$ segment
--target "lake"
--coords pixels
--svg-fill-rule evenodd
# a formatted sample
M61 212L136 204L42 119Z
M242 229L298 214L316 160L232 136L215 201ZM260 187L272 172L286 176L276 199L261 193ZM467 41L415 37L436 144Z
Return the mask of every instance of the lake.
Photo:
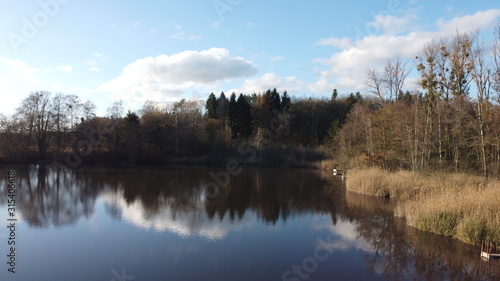
M0 280L100 280L113 281L136 280L372 280L499 280L500 263L480 261L478 247L469 246L448 238L421 232L405 225L402 220L393 216L393 204L388 201L346 191L342 180L325 171L294 169L271 169L234 167L206 168L126 167L115 168L102 167L71 168L33 165L0 168L0 222ZM9 169L14 171L10 178L16 188L9 188Z

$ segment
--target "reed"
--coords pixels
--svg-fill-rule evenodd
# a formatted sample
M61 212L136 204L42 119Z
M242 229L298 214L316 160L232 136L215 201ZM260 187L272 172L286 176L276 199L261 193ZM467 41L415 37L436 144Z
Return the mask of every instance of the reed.
M467 243L477 245L482 239L500 244L500 180L487 180L482 177L459 173L447 173L437 172L428 174L405 171L391 172L376 168L371 168L366 170L354 170L349 172L346 183L346 189L361 193L392 198L396 200L395 216L405 217L407 224L422 230L453 237Z

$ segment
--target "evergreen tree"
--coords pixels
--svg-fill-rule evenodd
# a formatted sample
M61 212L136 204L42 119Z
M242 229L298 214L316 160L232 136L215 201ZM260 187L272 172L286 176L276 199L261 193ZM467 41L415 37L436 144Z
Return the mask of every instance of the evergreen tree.
M129 109L128 111L125 117L124 116L124 121L128 124L138 124L139 122L139 117L135 112L131 112Z
M334 101L337 99L338 95L337 89L334 89L333 91L331 100Z
M205 107L207 111L207 117L213 119L217 119L217 110L218 112L217 100L215 96L212 91L207 100Z
M341 127L340 125L340 121L339 119L335 119L331 124L329 130L328 128L327 134L324 141L324 144L332 151L334 150L335 142L335 138L337 134Z
M252 119L251 108L249 103L246 97L241 93L236 103L236 109L237 123L236 125L239 136L246 139L251 135L253 129L252 124Z
M237 111L238 113L236 99L236 94L233 92L231 95L228 106L229 125L231 129L232 135L233 138L237 138L238 130L238 128Z
M284 92L281 99L281 106L283 110L288 110L290 108L291 100L287 93L287 91L284 91Z
M270 93L269 97L269 101L271 105L271 111L273 111L275 109L279 111L281 111L281 104L280 95L277 91L275 87Z
M225 126L228 118L228 101L224 93L225 92L221 92L220 97L216 100L217 106L217 118L223 121L223 122Z

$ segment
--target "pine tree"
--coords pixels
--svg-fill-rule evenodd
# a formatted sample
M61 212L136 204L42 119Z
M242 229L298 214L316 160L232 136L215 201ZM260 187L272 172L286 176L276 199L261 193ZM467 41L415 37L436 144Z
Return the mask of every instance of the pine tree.
M228 118L228 101L224 93L225 92L221 92L220 97L216 100L217 106L217 118L223 121L223 122L225 126Z
M335 119L331 124L329 130L328 128L327 134L325 138L324 143L329 149L333 150L333 148L335 145L335 138L337 134L341 127L340 125L340 121L339 119Z
M217 104L217 100L215 96L212 91L207 100L205 107L207 111L207 117L213 119L217 119L217 113L218 109Z
M281 104L280 95L277 91L275 87L272 92L271 91L269 97L271 98L269 99L271 106L271 111L273 111L275 109L279 111L281 111Z
M232 136L234 139L237 138L238 132L238 128L237 111L238 113L236 99L236 94L233 92L231 95L228 106L228 111L229 123L230 129L231 127Z
M331 100L334 101L337 99L338 95L337 89L334 89L333 91Z
M237 115L237 125L238 135L243 138L247 139L251 135L253 128L252 123L252 119L251 108L249 103L246 97L241 93L236 103Z
M283 110L288 110L290 108L291 100L287 93L287 91L284 91L284 92L281 99L281 106Z

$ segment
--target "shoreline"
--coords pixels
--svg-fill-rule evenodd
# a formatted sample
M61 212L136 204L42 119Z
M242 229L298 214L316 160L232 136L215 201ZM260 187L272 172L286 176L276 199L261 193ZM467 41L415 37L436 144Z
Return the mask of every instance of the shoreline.
M404 219L406 224L420 230L450 237L471 245L480 245L483 240L489 241L500 245L500 180L460 173L430 172L432 173L404 171L392 172L378 168L351 169L345 182L346 190L356 193L388 199L395 205L393 216ZM238 161L230 157L224 161L211 162L197 161L174 161L163 163L84 163L76 167L66 166L70 168L107 167L112 168L155 167L178 168L224 168L228 161ZM324 170L332 164L332 159L319 161L303 162L299 165L268 163L257 161L239 161L238 165L247 168L264 168ZM44 164L53 166L55 162L21 163L7 163L3 162L0 166L7 166L12 165L19 166Z
M396 204L394 215L405 219L407 224L421 230L451 237L471 245L480 245L482 240L486 240L500 245L500 191L500 181L493 179L486 179L480 176L474 176L462 173L453 173L435 172L428 174L417 172L403 171L391 172L377 168L351 170L346 181L346 189L355 192L368 195L388 198Z

